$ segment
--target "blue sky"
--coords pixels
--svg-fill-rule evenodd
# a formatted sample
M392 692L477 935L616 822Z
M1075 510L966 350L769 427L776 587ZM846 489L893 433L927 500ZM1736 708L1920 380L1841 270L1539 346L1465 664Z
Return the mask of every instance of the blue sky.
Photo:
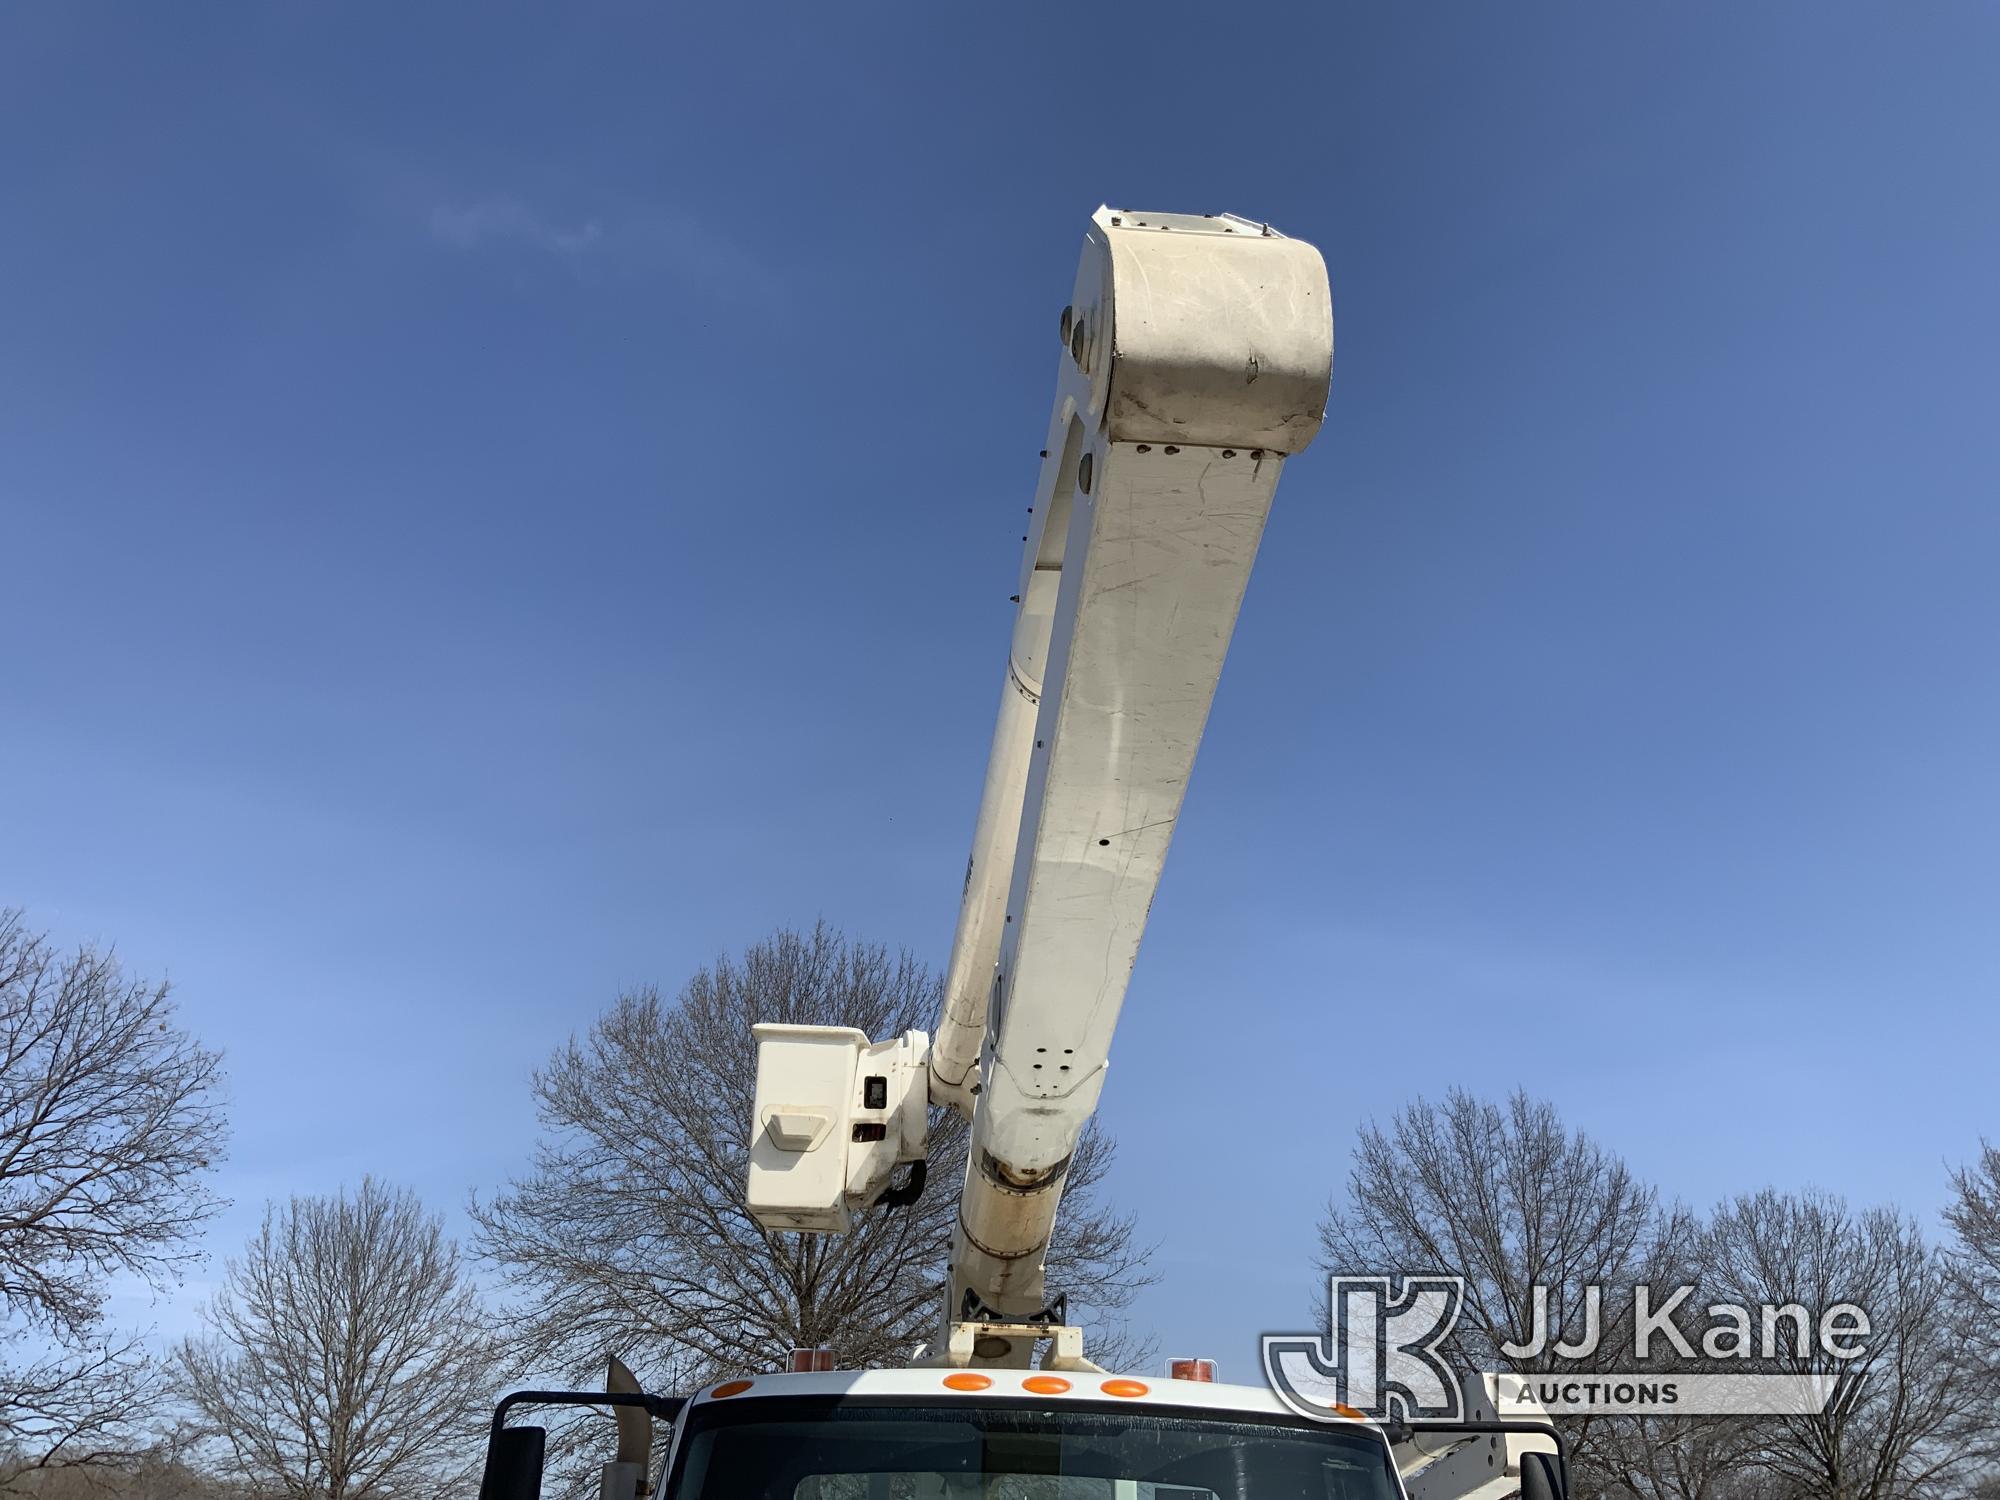
M267 1197L387 1174L452 1210L523 1164L533 1136L527 1071L627 985L673 986L716 953L816 917L943 961L979 788L1016 564L1080 232L1096 204L1254 214L1322 246L1333 274L1338 350L1327 429L1282 488L1119 1034L1105 1111L1124 1148L1113 1188L1163 1248L1140 1324L1251 1379L1255 1333L1309 1317L1311 1231L1358 1123L1456 1083L1494 1096L1525 1083L1681 1197L1811 1183L1928 1215L1994 1116L2000 984L1999 197L2000 11L1971 3L1631 6L1059 7L21 7L0 22L0 896L64 939L113 940L137 970L174 977L190 1025L229 1054L235 1137L216 1249L233 1249ZM132 1314L184 1327L189 1297Z

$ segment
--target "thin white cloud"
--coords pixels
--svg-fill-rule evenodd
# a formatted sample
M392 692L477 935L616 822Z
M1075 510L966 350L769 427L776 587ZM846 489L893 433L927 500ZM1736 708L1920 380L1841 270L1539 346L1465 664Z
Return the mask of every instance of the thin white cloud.
M571 228L545 220L517 198L501 195L464 204L439 204L432 209L430 225L434 240L459 250L472 250L493 244L508 243L526 246L566 257L580 256L600 246L604 238L600 224L593 219Z
M557 261L582 280L601 287L629 278L671 277L691 296L721 300L778 315L795 291L789 278L717 218L677 204L622 197L607 204L602 215L567 225L540 214L524 198L509 192L474 198L447 196L430 184L406 194L398 216L407 226L411 210L428 211L429 241L444 251L470 255L507 251L541 255Z

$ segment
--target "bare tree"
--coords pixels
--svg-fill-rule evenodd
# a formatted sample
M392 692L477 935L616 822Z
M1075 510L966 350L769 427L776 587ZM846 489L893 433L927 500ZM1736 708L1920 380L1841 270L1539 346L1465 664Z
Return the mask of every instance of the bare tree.
M302 1500L431 1500L463 1486L477 1456L479 1426L497 1383L497 1341L455 1246L412 1194L365 1180L353 1196L293 1198L284 1209L268 1209L261 1232L229 1266L226 1287L204 1313L209 1335L184 1341L178 1353L183 1396L197 1416L195 1435L215 1471L254 1489Z
M596 1377L611 1353L630 1359L654 1388L681 1388L721 1372L778 1368L793 1347L831 1346L843 1365L900 1364L935 1334L941 1303L940 1276L953 1225L966 1148L966 1126L951 1111L932 1111L928 1190L914 1206L870 1211L850 1236L834 1237L765 1232L742 1204L757 1061L750 1025L759 1021L851 1025L878 1039L934 1024L940 982L912 957L848 941L821 924L808 934L785 931L695 975L670 1005L651 988L623 997L584 1036L561 1047L533 1083L543 1134L532 1171L491 1201L472 1205L480 1252L499 1268L513 1299L520 1361L579 1380ZM1147 1251L1135 1245L1132 1224L1094 1196L1112 1157L1108 1140L1088 1134L1070 1174L1061 1229L1049 1255L1050 1284L1099 1321L1121 1310L1146 1278Z
M1843 1302L1858 1306L1868 1319L1864 1356L1836 1361L1818 1341L1777 1341L1773 1359L1761 1367L1792 1373L1821 1373L1839 1381L1826 1411L1810 1416L1770 1418L1745 1427L1755 1441L1751 1456L1779 1496L1838 1500L1895 1500L1960 1491L1978 1456L1974 1433L1991 1427L1989 1396L1964 1363L1966 1327L1944 1259L1926 1243L1915 1224L1884 1208L1856 1212L1832 1194L1765 1191L1735 1199L1716 1210L1703 1241L1703 1287L1717 1299L1743 1305L1795 1303L1820 1313Z
M169 1445L145 1449L99 1466L56 1468L32 1467L17 1470L0 1462L0 1482L9 1494L17 1494L37 1500L245 1500L224 1484L187 1466Z
M108 1333L101 1319L107 1284L113 1275L132 1275L160 1290L174 1283L198 1251L198 1234L220 1205L205 1181L227 1136L217 1094L221 1060L181 1028L166 985L126 976L112 954L86 946L64 954L25 928L18 911L0 911L0 1304L7 1317L0 1341L18 1357L0 1362L0 1441L40 1467L105 1463L135 1448L135 1420L145 1416L157 1393L158 1370L135 1337Z
M1984 1410L2000 1414L2000 1148L1984 1142L1977 1163L1953 1172L1954 1197L1944 1212L1952 1237L1945 1256L1965 1328L1964 1355L1972 1381L1983 1390ZM1980 1436L1981 1456L1989 1463L2000 1464L2000 1416L1994 1417Z
M1567 1132L1553 1107L1517 1092L1503 1108L1454 1089L1440 1105L1420 1100L1396 1116L1387 1130L1370 1124L1357 1137L1345 1204L1330 1206L1320 1228L1319 1270L1329 1275L1447 1275L1465 1278L1465 1303L1448 1345L1460 1369L1555 1374L1588 1371L1595 1359L1560 1355L1557 1340L1582 1338L1588 1321L1585 1287L1603 1287L1598 1346L1607 1350L1629 1343L1633 1303L1612 1293L1644 1284L1671 1286L1683 1279L1696 1236L1692 1216L1634 1178L1621 1159L1581 1134ZM1686 1423L1616 1423L1600 1418L1565 1418L1580 1493L1699 1494L1730 1463L1733 1450L1723 1434ZM1536 1287L1547 1288L1546 1348L1538 1354L1508 1353L1530 1345L1536 1327Z

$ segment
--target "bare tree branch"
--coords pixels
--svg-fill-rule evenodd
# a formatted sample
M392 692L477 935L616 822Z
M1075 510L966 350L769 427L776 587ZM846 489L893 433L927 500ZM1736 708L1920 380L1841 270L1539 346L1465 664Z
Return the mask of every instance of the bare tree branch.
M157 1377L136 1339L106 1339L99 1328L107 1283L114 1274L132 1275L159 1289L174 1284L199 1253L198 1234L221 1206L205 1179L223 1151L226 1132L219 1103L220 1059L180 1028L167 986L125 976L113 955L86 947L64 955L25 928L18 911L0 911L0 1304L8 1324L0 1342L15 1350L32 1350L25 1365L0 1361L0 1439L38 1466L102 1464L136 1449L137 1423L149 1416Z
M779 1368L792 1347L830 1346L846 1366L903 1363L937 1331L944 1264L967 1150L965 1124L951 1111L932 1111L929 1191L912 1207L872 1211L844 1238L766 1233L742 1203L757 1060L751 1025L760 1021L854 1026L879 1039L934 1024L940 982L911 956L845 940L822 924L807 934L785 931L696 975L670 1004L649 988L623 997L581 1037L560 1048L533 1083L543 1132L532 1170L495 1198L471 1205L480 1253L498 1268L512 1300L510 1327L523 1368L556 1370L573 1380L596 1379L612 1353L629 1359L654 1388L682 1388L723 1372ZM1066 1190L1063 1226L1049 1256L1049 1277L1085 1315L1101 1320L1120 1312L1149 1274L1130 1222L1095 1198L1111 1159L1111 1143L1093 1133L1080 1150Z
M1517 1093L1503 1108L1454 1091L1441 1106L1421 1102L1358 1138L1346 1203L1330 1209L1321 1229L1320 1269L1332 1275L1461 1275L1468 1285L1452 1348L1460 1368L1555 1375L1634 1366L1682 1372L1838 1373L1835 1401L1820 1416L1764 1419L1559 1418L1573 1444L1576 1493L1643 1500L1912 1500L1919 1496L1968 1493L1993 1450L1992 1366L1969 1355L1993 1351L1993 1296L2000 1272L2000 1153L1958 1176L1959 1200L1948 1216L1960 1238L1950 1260L1925 1245L1917 1227L1885 1209L1856 1213L1828 1194L1760 1192L1721 1205L1706 1225L1635 1180L1615 1154L1563 1128L1552 1107ZM1691 1306L1799 1304L1815 1317L1845 1301L1862 1307L1873 1324L1864 1360L1835 1362L1817 1341L1786 1343L1748 1363L1699 1351L1691 1360L1656 1341L1643 1361L1632 1356L1633 1289L1649 1287L1655 1307L1681 1285L1697 1289ZM1594 1354L1566 1358L1554 1342L1584 1328L1583 1288L1603 1287L1601 1338ZM1508 1353L1532 1327L1534 1286L1550 1288L1550 1347L1529 1358Z
M1632 1177L1622 1160L1582 1135L1567 1133L1552 1106L1518 1092L1502 1107L1453 1090L1440 1105L1420 1100L1394 1118L1389 1129L1366 1126L1355 1144L1346 1206L1331 1206L1321 1226L1319 1268L1325 1275L1456 1275L1466 1280L1466 1301L1451 1341L1460 1368L1560 1374L1584 1369L1590 1362L1549 1353L1531 1359L1508 1356L1501 1345L1524 1340L1533 1324L1535 1286L1550 1288L1549 1327L1574 1339L1585 1326L1584 1288L1675 1282L1687 1265L1695 1230L1689 1214ZM1565 1418L1582 1493L1619 1488L1657 1494L1660 1462L1693 1463L1692 1453L1651 1456L1637 1473L1630 1453L1614 1452L1610 1424L1601 1418ZM1603 1306L1602 1337L1606 1348L1627 1336L1633 1309L1629 1301ZM1649 1436L1643 1452L1654 1455L1659 1445Z
M1803 1352L1781 1341L1768 1367L1784 1373L1837 1373L1836 1397L1824 1413L1747 1423L1754 1444L1750 1457L1784 1497L1828 1496L1843 1500L1902 1500L1959 1491L1977 1456L1976 1432L1992 1430L1992 1413L1964 1361L1965 1326L1943 1258L1925 1243L1916 1225L1883 1208L1855 1213L1838 1197L1818 1192L1782 1193L1767 1189L1718 1207L1702 1243L1703 1287L1713 1298L1745 1305L1794 1302L1819 1312L1845 1301L1863 1309L1870 1323L1864 1358L1834 1361L1815 1340Z
M1987 1413L2000 1413L2000 1148L1983 1141L1978 1162L1953 1172L1954 1197L1944 1212L1952 1237L1944 1253L1955 1300L1962 1316L1964 1333L1963 1356L1968 1377ZM2000 1417L1988 1421L1972 1440L1996 1490L2000 1492Z
M413 1195L366 1180L351 1198L294 1198L285 1209L268 1210L261 1232L229 1266L228 1285L206 1311L209 1336L183 1341L178 1357L182 1395L199 1417L196 1435L218 1473L297 1500L435 1500L465 1485L477 1456L480 1427L497 1383L497 1340L454 1246Z

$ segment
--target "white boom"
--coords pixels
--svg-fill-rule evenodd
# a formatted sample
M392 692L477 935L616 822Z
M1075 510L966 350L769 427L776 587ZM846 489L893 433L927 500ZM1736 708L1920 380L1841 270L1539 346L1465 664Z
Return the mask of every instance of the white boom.
M839 1028L762 1027L749 1189L750 1209L767 1228L837 1232L888 1191L896 1163L923 1160L925 1103L949 1104L971 1119L971 1149L949 1270L947 1359L1025 1365L1037 1337L1057 1334L1042 1269L1068 1167L1103 1087L1113 1033L1284 459L1309 445L1322 422L1333 351L1327 274L1318 251L1252 220L1099 210L1088 232L1070 306L1064 310L1057 395L1023 560L1012 644L935 1042L919 1033L871 1048L860 1033ZM1056 1357L1080 1362L1073 1336L1057 1339Z

